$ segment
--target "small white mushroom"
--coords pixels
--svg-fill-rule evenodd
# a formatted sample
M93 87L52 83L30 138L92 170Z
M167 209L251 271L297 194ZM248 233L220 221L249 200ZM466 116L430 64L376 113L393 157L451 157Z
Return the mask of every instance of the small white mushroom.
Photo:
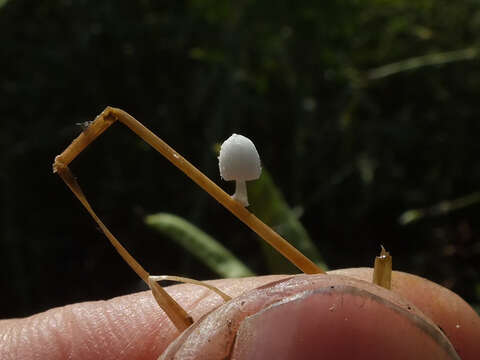
M232 134L221 146L219 157L219 168L221 177L227 181L236 180L236 186L235 193L231 196L245 206L249 205L246 185L245 181L255 180L259 178L261 173L260 157L252 141L246 137L238 134Z

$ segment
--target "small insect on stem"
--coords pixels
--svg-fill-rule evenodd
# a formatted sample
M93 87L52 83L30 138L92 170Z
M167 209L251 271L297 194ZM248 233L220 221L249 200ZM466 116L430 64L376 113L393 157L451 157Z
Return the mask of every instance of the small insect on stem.
M199 170L191 164L167 144L126 112L116 108L107 107L61 154L56 157L53 166L53 171L61 177L92 217L121 256L146 284L151 287L154 296L158 303L178 329L182 331L192 324L193 320L179 304L156 282L156 278L151 276L129 253L109 230L96 214L86 198L77 181L68 167L71 162L90 144L113 124L117 121L121 122L154 148L210 195L300 269L307 274L324 273L324 271L307 258L278 234L245 208L242 203L231 197Z
M85 122L80 122L75 124L80 127L83 130L81 131L85 131L90 125L93 121L83 121Z

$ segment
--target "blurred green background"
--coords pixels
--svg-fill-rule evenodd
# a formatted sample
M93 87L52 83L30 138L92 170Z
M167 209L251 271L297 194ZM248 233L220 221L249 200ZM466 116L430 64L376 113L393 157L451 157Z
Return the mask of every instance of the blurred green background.
M2 263L0 278L0 317L22 316L72 302L107 298L145 288L135 274L125 265L61 180L50 171L53 160L82 130L78 123L92 120L108 105L120 107L135 116L231 194L234 185L220 180L214 146L235 131L253 139L274 184L269 186L293 211L286 217L277 217L276 229L299 218L329 269L371 265L382 244L393 254L394 268L424 276L454 290L476 307L480 302L480 162L480 105L480 1L437 0L251 1L190 0L186 1L58 0L45 1L0 0L0 165L1 203L0 252ZM120 125L115 125L72 164L72 169L98 213L135 257L153 274L170 274L206 279L220 276L193 254L145 224L145 216L160 212L181 216L223 244L250 270L260 275L277 271L270 258L263 256L254 234L154 151ZM253 211L269 206L252 202Z

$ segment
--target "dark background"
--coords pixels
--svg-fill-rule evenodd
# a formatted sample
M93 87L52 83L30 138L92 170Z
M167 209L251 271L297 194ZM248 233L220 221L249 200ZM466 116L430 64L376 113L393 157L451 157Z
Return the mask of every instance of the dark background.
M397 221L405 210L428 207L479 191L480 71L477 46L480 42L480 2L438 0L252 1L189 0L163 1L76 0L50 1L2 0L0 4L0 170L1 201L0 254L0 318L24 316L56 306L78 301L108 298L144 288L133 272L126 266L58 176L51 174L52 160L82 131L77 123L92 120L108 105L120 107L135 116L226 190L233 187L220 181L213 146L236 131L253 139L265 164L290 205L304 208L302 220L330 268L370 266L382 243L394 255L394 268L426 277L451 288L475 306L480 303L480 208L477 202L443 214L425 217L407 226ZM251 232L193 183L121 125L115 125L74 162L71 167L99 214L132 253L151 273L181 275L204 279L215 277L206 267L176 245L146 227L142 219L148 214L164 210L184 217L220 240L260 275L268 272ZM421 56L409 63L400 63L391 74L371 71L381 66Z

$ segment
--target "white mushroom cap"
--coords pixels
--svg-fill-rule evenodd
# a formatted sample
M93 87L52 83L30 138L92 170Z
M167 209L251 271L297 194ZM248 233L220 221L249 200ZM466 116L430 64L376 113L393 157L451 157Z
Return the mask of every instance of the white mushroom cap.
M261 173L261 169L260 158L255 146L251 140L244 136L236 134L232 134L228 139L223 142L220 149L219 162L220 175L224 180L229 181L233 180L246 181L258 179Z

